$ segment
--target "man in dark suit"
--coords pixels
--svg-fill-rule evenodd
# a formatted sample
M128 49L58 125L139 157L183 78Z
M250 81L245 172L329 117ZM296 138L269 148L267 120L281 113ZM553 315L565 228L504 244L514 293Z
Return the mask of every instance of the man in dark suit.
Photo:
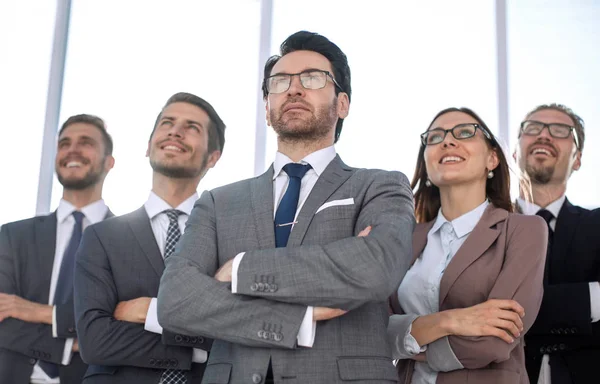
M80 384L86 368L79 355L75 329L73 301L73 273L75 254L83 229L112 215L102 199L102 190L105 177L114 164L112 153L113 144L102 119L89 115L77 115L69 118L60 129L55 166L57 176L64 189L62 198L56 211L47 216L40 216L4 225L0 233L0 383L21 384L31 383L42 384Z
M208 335L215 338L203 383L297 383L328 384L352 381L356 384L395 383L397 379L387 338L387 299L402 279L410 263L414 210L408 179L399 172L351 168L342 162L334 147L349 109L351 91L349 66L345 54L324 36L302 30L290 36L281 46L281 56L274 56L266 64L263 92L266 102L267 120L278 136L278 151L273 165L263 175L205 192L195 205L178 249L167 261L158 296L159 321L165 328L184 333ZM357 236L367 227L372 228L367 236ZM322 318L322 308L333 308Z
M545 219L549 228L549 250L547 255L544 282L544 295L540 311L535 323L526 336L526 364L531 383L548 384L570 384L589 383L597 381L600 374L600 284L600 238L598 230L600 226L600 209L588 210L571 204L565 196L568 180L572 172L580 169L585 137L583 120L569 108L559 104L551 104L537 107L527 115L521 126L518 147L515 156L524 177L521 182L530 181L530 189L522 187L521 196L518 200L519 209L526 214L537 214Z
M172 253L198 196L196 190L201 179L217 162L223 150L225 125L212 106L204 100L192 94L178 93L169 99L157 119L149 141L147 153L153 171L152 190L144 206L131 213L90 227L85 233L77 258L75 282L75 307L77 327L83 360L91 364L85 376L85 383L195 384L201 381L211 343L210 339L163 332L157 320L156 298L165 260Z

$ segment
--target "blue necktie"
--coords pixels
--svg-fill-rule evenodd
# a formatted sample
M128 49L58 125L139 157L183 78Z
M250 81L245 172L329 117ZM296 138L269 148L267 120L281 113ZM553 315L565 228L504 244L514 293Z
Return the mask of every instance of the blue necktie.
M282 168L289 177L289 182L288 187L280 203L275 216L275 237L276 247L285 247L288 241L295 216L299 200L301 181L307 171L311 168L310 164L305 165L294 163L289 163Z
M84 216L83 212L75 211L72 214L75 220L72 232L71 238L64 253L62 261L55 291L53 304L65 304L69 302L73 293L73 279L75 263L75 255L81 241L83 229L82 225ZM40 360L39 365L49 377L54 378L58 377L59 373L58 369L58 365Z

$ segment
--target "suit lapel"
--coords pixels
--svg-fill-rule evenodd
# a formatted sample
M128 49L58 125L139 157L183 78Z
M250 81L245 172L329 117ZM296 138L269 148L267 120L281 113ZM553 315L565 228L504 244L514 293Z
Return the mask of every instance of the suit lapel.
M35 223L35 241L37 249L36 255L41 272L38 276L42 281L44 287L50 288L52 272L56 249L57 223L56 211L50 215L37 217Z
M550 281L555 281L555 278L560 274L562 269L560 265L556 267L552 268L552 264L560 260L563 260L568 254L568 248L575 233L580 214L576 207L571 204L566 198L557 217L552 246L549 256L549 260L551 277Z
M148 260L159 277L162 276L164 269L164 262L153 233L149 218L144 207L142 207L131 214L131 218L128 223L135 237Z
M258 242L261 249L266 249L275 248L274 220L273 183L273 166L271 166L264 174L251 180L250 188L251 190L251 201L253 216L255 220L255 226L257 229Z
M440 293L439 302L441 307L450 289L461 273L483 254L493 243L501 233L501 229L496 226L498 222L506 220L508 216L507 211L496 208L491 203L485 210L483 215L466 240L459 249L448 265L442 277L440 284Z
M423 251L427 243L427 237L429 232L435 223L435 219L423 224L416 227L413 233L413 251L412 260L410 265L412 266L416 261Z
M110 209L108 209L106 214L104 218L104 220L109 219L107 218L111 218L115 216Z
M297 216L296 223L292 229L287 246L299 246L302 242L309 226L318 208L325 203L330 196L353 174L353 169L347 166L343 163L338 155L337 155L326 168L318 179Z

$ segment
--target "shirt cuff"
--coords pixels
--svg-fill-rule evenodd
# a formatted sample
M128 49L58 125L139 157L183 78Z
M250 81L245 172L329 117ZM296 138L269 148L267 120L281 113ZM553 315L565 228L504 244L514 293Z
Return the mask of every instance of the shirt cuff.
M591 317L591 322L598 322L600 319L600 282L590 282L589 285L590 295Z
M232 293L237 293L237 278L239 266L243 257L245 253L246 252L242 252L235 256L235 257L232 264L232 272L231 289Z
M63 356L61 364L66 366L70 364L72 356L72 351L74 340L74 338L67 338L65 341L64 351L63 352Z
M302 322L300 326L299 332L297 336L297 342L298 346L312 348L315 339L316 331L316 321L313 320L313 307L309 306L305 314Z
M53 338L57 338L58 337L57 333L56 314L56 306L53 306L52 315L52 334Z
M147 312L145 324L144 323L144 328L146 331L158 334L162 334L163 330L161 326L158 321L157 312L157 298L152 298Z
M411 324L408 326L407 331L404 338L404 347L407 352L412 355L415 356L420 353L424 352L427 350L427 346L425 346L421 347L418 343L416 339L412 336L411 332L412 328L412 321Z
M194 348L193 351L192 362L195 363L205 363L207 360L207 356L208 356L207 352L201 349Z

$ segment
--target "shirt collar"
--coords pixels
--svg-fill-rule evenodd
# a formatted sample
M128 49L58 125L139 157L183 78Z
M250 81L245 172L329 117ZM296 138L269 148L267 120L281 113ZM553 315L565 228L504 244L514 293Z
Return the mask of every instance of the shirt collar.
M87 220L92 224L98 223L103 220L106 216L108 209L103 199L101 199L96 201L81 208L80 210L84 215ZM77 210L75 206L69 202L61 198L56 212L57 216L57 222L60 223L64 222L73 212Z
M302 164L310 164L315 173L319 176L323 173L325 169L336 156L335 146L331 145L331 146L321 149L308 155L299 162ZM273 164L274 170L273 179L275 179L281 172L284 166L289 163L294 163L289 157L278 151L275 156L275 160Z
M472 232L475 227L481 218L485 210L489 206L489 201L485 200L484 202L474 209L466 213L450 222L458 238L460 238ZM434 233L441 228L442 225L449 221L444 216L440 207L436 221L430 232L430 233Z
M173 209L169 204L157 195L152 191L151 191L148 199L144 205L146 212L151 220L156 216L164 211L164 210ZM198 195L199 194L195 193L189 197L178 206L174 208L178 210L189 216L190 215L195 203L198 199Z
M534 215L543 208L532 202L527 201L519 197L517 200L517 202L523 214L530 215ZM562 196L553 202L548 205L545 209L552 213L554 216L554 218L557 218L560 211L566 199L566 195L562 195Z

